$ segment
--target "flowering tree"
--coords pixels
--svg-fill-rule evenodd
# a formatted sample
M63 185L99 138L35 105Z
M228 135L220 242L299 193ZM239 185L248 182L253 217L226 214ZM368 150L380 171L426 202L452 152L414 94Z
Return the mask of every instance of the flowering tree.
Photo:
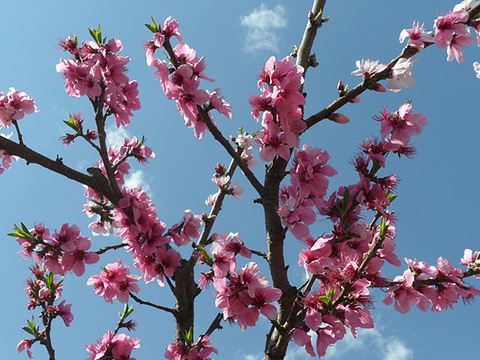
M141 340L126 333L136 327L131 317L134 303L172 316L174 333L163 355L168 359L208 359L218 352L214 345L215 334L227 322L238 325L243 332L257 325L261 316L270 323L264 350L265 359L284 359L289 345L303 347L310 356L323 357L329 346L343 339L348 330L354 337L359 329L374 328L372 289L384 290L384 303L405 314L414 306L425 312L449 309L459 300L470 301L480 292L467 281L480 275L478 252L466 249L459 268L441 256L434 265L406 258L406 270L394 278L384 273L384 264L403 265L395 253L397 178L388 168L392 157L409 158L416 153L411 138L421 134L428 118L414 110L413 103L402 99L394 110L384 107L373 112L381 134L361 141L350 162L358 177L350 184L330 190L329 183L337 174L328 151L303 140L328 120L339 127L350 122L343 109L355 105L366 91L395 92L415 86L412 70L415 62L430 47L447 51L447 61L464 62L463 49L478 41L480 4L466 0L436 19L432 31L417 22L400 33L400 41L406 45L390 63L360 59L351 74L360 78L353 88L338 81L336 98L327 106L307 112L307 70L319 65L312 49L317 32L329 19L324 15L325 1L315 1L308 17L304 37L291 54L281 59L270 57L258 73L258 92L250 96L251 114L257 124L228 135L221 130L223 120L234 118L231 106L207 74L206 63L180 34L180 23L171 17L157 24L154 19L146 26L153 36L145 43L146 65L152 69L159 88L174 104L197 140L211 135L232 161L215 165L213 181L218 190L205 201L210 210L199 215L187 208L172 225L162 221L148 193L141 187L131 187L125 182L133 159L142 164L155 157L156 145L146 143L145 137L127 137L120 146L108 146L109 123L120 129L134 121L133 114L141 108L137 83L127 76L128 58L120 40L103 36L100 26L90 30L91 41L70 36L59 42L63 58L55 68L64 78L66 91L70 97L88 99L94 116L73 112L64 122L69 131L60 138L65 147L78 146L82 140L97 155L96 163L82 171L74 170L59 156L54 160L31 149L20 128L25 116L38 111L36 102L27 94L14 88L0 95L0 127L15 130L0 137L2 173L21 158L84 185L86 198L83 212L93 221L89 226L93 237L73 224L16 223L10 235L16 238L24 258L33 261L31 279L27 281L28 310L35 314L23 329L29 334L16 347L32 358L33 351L43 345L51 359L55 359L55 339L52 332L60 317L68 328L74 319L71 305L62 293L64 279L84 275L87 265L100 263L101 270L86 281L104 301L126 303L118 323L86 347L87 359L133 359ZM265 246L244 238L237 230L216 230L216 222L236 204L226 202L228 196L240 200L246 186L253 188L253 201L264 210ZM292 279L286 257L286 241L298 241L301 246L297 262L306 271L306 280L298 283ZM216 311L203 329L195 321L195 304L213 288ZM173 294L173 304L164 303L162 294L153 300L141 296L141 284L155 282L166 292ZM126 250L125 259L102 263L102 257L120 249ZM94 247L98 235L111 235L107 245ZM473 69L479 74L480 66L476 62ZM321 231L316 225L323 219Z

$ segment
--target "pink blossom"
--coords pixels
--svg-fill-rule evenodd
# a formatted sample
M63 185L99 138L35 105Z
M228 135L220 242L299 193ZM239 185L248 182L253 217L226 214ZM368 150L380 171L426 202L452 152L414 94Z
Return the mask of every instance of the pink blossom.
M447 61L453 61L453 59L456 59L458 63L462 63L465 59L463 55L462 48L467 47L475 42L475 38L468 36L454 36L450 42L447 47Z
M395 65L392 70L391 79L388 81L387 86L390 91L397 92L401 90L402 86L409 88L414 87L416 84L412 74L413 65L418 59L413 59L400 58Z
M117 126L129 124L132 111L140 109L137 85L136 81L130 81L126 73L126 66L130 61L130 57L123 57L119 55L124 46L118 39L110 39L107 44L101 44L91 41L84 43L79 48L69 46L68 49L72 55L71 59L63 60L56 66L57 72L61 72L66 80L65 88L68 94L73 97L79 97L85 95L94 100L103 94L106 115L114 115ZM63 43L69 43L68 39Z
M434 38L434 43L439 49L443 49L447 48L452 41L455 36L469 36L469 31L466 27L465 24L469 17L469 13L464 10L460 10L448 14L444 16L439 16L434 22L435 33Z
M30 114L39 111L35 105L35 101L29 97L26 93L20 91L13 88L9 88L9 92L5 95L0 91L0 128L9 128L13 120L19 120L23 118L26 114Z
M265 162L272 161L277 154L284 159L288 160L290 156L290 148L291 148L287 142L288 140L285 135L286 134L281 133L281 128L276 124L272 121L268 121L258 135L258 139L260 140L261 144L261 148L259 154L261 160ZM266 115L267 117L270 115Z
M165 39L166 40L170 40L172 36L175 36L179 42L183 44L183 40L179 32L178 33L179 25L179 24L176 19L174 19L170 16L171 17L167 17L163 24L162 33Z
M157 282L160 286L164 287L164 276L172 278L176 270L181 264L181 254L172 248L165 251L162 247L158 247L155 252L155 259L158 264L155 270L158 274Z
M131 351L140 347L140 338L131 339L128 335L122 334L115 334L109 331L105 334L104 334L102 339L97 341L95 345L92 344L85 346L86 350L91 354L87 358L87 360L111 359L126 360L137 360L131 356Z
M78 237L75 244L75 249L65 253L62 257L61 261L65 272L72 270L78 276L82 276L85 271L85 264L93 264L99 261L99 257L96 253L92 252L86 252L90 249L91 243L90 238L84 237Z
M212 342L210 336L204 334L197 342L193 344L189 345L182 343L171 343L167 345L166 351L164 355L166 359L173 360L213 360L209 356L213 352L218 354L217 349L211 345Z
M219 113L224 115L231 120L232 116L231 106L222 96L218 95L220 94L220 89L218 88L211 93L208 90L207 92L210 96L210 106L217 110Z
M323 318L328 325L317 332L318 336L317 335L316 348L319 357L325 356L328 346L332 345L343 338L346 333L345 325L340 321L332 315L327 315Z
M69 327L74 318L73 314L71 312L71 308L72 304L69 304L65 305L66 300L64 300L57 306L47 306L46 308L48 313L49 313L55 316L60 316L64 322L65 326Z
M350 119L346 116L342 114L338 113L331 113L333 114L329 115L328 119L340 124L346 124L350 122Z
M213 243L211 249L211 253L219 253L223 251L229 253L233 253L236 257L237 253L246 258L250 258L252 254L250 250L245 246L241 238L239 233L229 233L228 235L224 234L220 235Z
M276 308L270 302L278 300L281 295L281 290L268 287L268 281L264 276L260 275L258 266L254 263L249 263L238 272L232 274L228 279L224 277L220 278L214 277L213 283L217 291L216 296L215 305L219 308L223 310L224 318L226 320L236 321L243 331L249 326L255 326L260 313L271 319L276 318Z
M7 170L11 168L11 166L12 160L17 161L18 161L19 157L14 155L11 155L5 152L5 150L1 149L0 152L0 158L2 161L0 165L0 174L2 174L7 168ZM10 139L13 134L13 132L8 135L1 133L0 132L0 136L1 136L7 139Z
M305 351L310 355L313 357L316 357L316 354L313 348L311 341L311 337L305 330L298 328L292 333L292 337L294 341L298 346L305 347Z
M470 249L465 249L463 258L461 260L461 264L468 267L469 270L478 271L480 268L480 253L478 252L474 252ZM480 278L480 274L477 274L473 276L476 278Z
M460 3L454 6L453 11L454 12L464 10L464 11L468 11L472 9L473 7L477 6L480 2L475 0L465 0Z
M17 353L19 353L25 350L27 351L27 356L30 358L28 359L34 360L33 355L32 357L31 347L35 341L36 340L30 339L25 339L21 341L20 341L16 349Z
M88 279L87 284L93 286L96 294L104 297L107 302L113 303L113 299L117 298L121 302L125 303L128 302L129 296L129 291L138 293L140 289L137 283L140 278L139 276L129 275L130 271L130 267L124 266L121 261L117 260L116 262L107 265L98 276L93 276Z
M402 282L401 285L396 285L389 290L389 294L387 296L383 301L386 305L390 305L395 299L395 310L399 311L400 313L404 314L410 311L412 305L415 305L421 301L424 297L422 294L417 291L412 287L414 279L413 273L406 269L403 276L398 276L393 280L396 282Z
M400 34L399 39L400 43L403 43L408 36L409 39L406 46L411 46L416 48L421 52L424 48L426 43L433 43L433 37L430 32L426 32L423 23L421 26L419 23L413 22L413 25L411 29L403 29Z
M404 147L408 146L411 137L420 134L423 128L427 123L426 117L421 114L414 114L412 106L410 103L406 103L401 106L397 112L393 113L389 113L387 109L385 109L377 116L373 118L381 123L381 133L384 138L391 134L390 138L387 139L384 144L395 145L394 147L390 146L391 150L395 151L399 149L403 146Z
M200 236L199 229L203 222L200 215L196 215L190 210L185 210L185 213L180 223L173 225L171 230L169 232L177 246L183 246L188 244L192 241L191 238L197 238Z
M374 60L366 60L362 59L361 61L359 60L356 61L356 65L358 69L353 71L350 75L359 76L363 76L364 79L368 79L372 76L383 71L386 67L386 65L381 64L380 65L378 60L372 61Z

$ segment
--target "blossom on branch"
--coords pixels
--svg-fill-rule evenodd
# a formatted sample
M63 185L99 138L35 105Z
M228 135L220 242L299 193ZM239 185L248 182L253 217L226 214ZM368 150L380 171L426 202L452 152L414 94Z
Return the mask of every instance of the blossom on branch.
M140 347L140 338L131 339L128 335L122 334L115 334L110 331L103 335L102 339L97 341L95 345L94 344L86 345L85 348L90 354L87 358L87 360L113 359L126 360L137 360L131 356L131 351Z
M406 46L411 46L416 48L421 52L424 48L426 43L431 43L434 41L433 36L430 32L426 32L423 24L421 25L418 23L414 22L411 29L403 29L400 34L399 39L400 43L403 43L408 36L409 39Z
M29 97L26 93L15 89L12 86L6 96L3 92L0 92L0 128L9 128L14 120L19 120L23 118L27 114L31 114L39 111L35 105L35 101Z
M129 292L133 292L138 293L140 289L139 285L137 283L140 277L135 275L130 275L130 267L125 265L120 261L118 260L113 263L106 265L100 274L90 277L87 282L87 285L93 286L94 290L97 295L103 296L106 302L113 303L113 299L117 298L121 303L127 303L129 299Z

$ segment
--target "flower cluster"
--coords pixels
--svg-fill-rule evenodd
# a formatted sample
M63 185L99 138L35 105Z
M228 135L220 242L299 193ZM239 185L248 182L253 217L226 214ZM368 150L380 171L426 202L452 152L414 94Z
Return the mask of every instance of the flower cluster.
M140 347L140 338L131 339L128 335L122 334L115 334L109 330L107 333L103 335L102 339L97 341L96 345L92 344L85 346L87 352L91 354L87 358L87 360L100 360L98 359L113 360L121 359L130 360L137 360L131 356L131 351Z
M319 279L318 289L305 293L303 304L305 311L305 323L293 332L292 338L300 346L304 346L309 354L316 356L309 331L317 333L316 352L320 357L324 355L328 346L343 338L347 327L355 337L357 328L370 328L374 327L373 318L369 310L372 302L368 287L385 286L386 279L382 277L380 271L386 261L400 267L400 262L395 253L395 237L394 214L387 210L393 198L392 192L396 183L395 176L378 177L377 173L385 164L387 153L393 152L399 155L409 155L414 152L410 142L410 137L419 134L426 123L426 118L422 115L413 113L411 104L406 103L397 112L391 113L385 109L376 120L381 122L382 140L368 139L360 144L361 153L351 160L360 177L360 181L356 184L341 188L332 194L328 200L323 201L328 183L324 176L334 169L324 168L323 176L312 182L312 176L315 172L306 167L304 171L291 172L292 184L298 189L298 193L309 195L311 191L305 179L309 179L315 189L321 189L322 194L315 205L321 214L329 218L334 224L333 231L314 239L307 233L301 238L308 247L301 251L298 264L305 268L307 275L312 281ZM372 209L376 214L377 219L381 218L381 224L374 223L367 225L361 218L361 212ZM324 159L321 164L325 166L328 156ZM307 158L301 157L302 163ZM293 164L298 165L299 159ZM292 232L297 233L293 227Z
M403 276L399 276L394 279L395 284L387 290L389 293L383 302L388 305L392 304L395 300L395 309L404 314L411 310L411 306L416 305L421 311L426 311L431 307L431 311L441 311L450 308L458 301L460 297L467 302L480 295L480 291L473 286L468 286L463 282L464 273L462 269L455 268L445 259L440 257L437 262L437 266L431 266L424 262L420 262L404 258L410 268L404 272ZM464 264L470 265L472 259L471 252L466 251L466 255L462 262Z
M280 289L269 287L267 278L260 274L260 270L255 262L250 262L243 268L237 272L230 268L228 272L228 277L214 277L213 282L216 292L215 306L223 310L224 319L237 322L240 327L244 330L249 326L255 326L260 313L272 320L276 319L277 313L277 309L271 303L280 299L282 293Z
M386 108L377 116L373 118L381 123L381 134L384 139L380 145L381 148L383 145L386 150L391 151L395 153L402 154L405 150L409 148L411 136L415 136L421 133L423 128L427 123L426 117L421 114L414 114L411 103L402 104L397 112L391 113Z
M200 338L197 342L189 345L182 343L172 343L168 344L166 351L164 355L166 359L171 360L188 360L192 359L199 360L213 360L209 357L212 352L218 354L217 349L211 345L211 340L209 336L205 335Z
M50 324L56 317L61 317L65 325L69 327L74 318L71 312L71 304L66 304L66 299L56 304L55 304L61 297L63 287L62 282L51 272L47 272L45 266L36 265L30 268L33 278L27 279L27 284L26 293L29 298L29 302L27 306L27 310L33 310L37 308L41 309L40 319L41 317L43 324ZM34 319L27 321L28 326L22 328L33 337L22 340L17 346L17 353L26 350L29 358L33 359L31 348L35 342L43 343L50 340L46 338L51 335L37 326L36 327Z
M113 299L117 298L120 302L125 303L129 301L129 292L133 292L137 293L141 290L137 283L141 277L130 274L130 267L126 266L119 260L118 260L113 263L107 265L98 276L96 275L89 278L87 282L87 285L93 286L95 293L100 296L103 296L106 302L113 303Z
M254 136L250 134L244 133L240 133L234 140L239 147L243 149L241 156L242 159L250 169L258 165L258 161L256 161L253 155L253 148L260 146L258 139Z
M220 113L231 119L231 107L220 94L220 88L211 92L199 88L201 79L214 82L204 72L206 66L204 57L200 58L196 55L196 51L184 43L178 31L179 26L177 21L169 16L161 29L154 24L146 26L154 33L154 40L146 44L147 64L156 68L155 73L157 75L167 99L175 101L180 115L184 116L186 127L194 129L194 134L197 139L201 139L207 128L199 108L213 121L210 110L215 109ZM165 61L154 58L155 51L163 47L169 52L172 67ZM181 42L175 48L171 49L170 40L173 35Z
M29 97L26 93L20 91L13 88L9 88L9 91L6 96L3 92L0 92L0 128L9 128L13 121L22 119L26 114L31 114L39 111L35 105L35 101Z
M470 30L465 26L469 18L469 14L465 7L457 5L453 12L451 12L444 16L440 16L435 20L434 25L435 32L434 37L434 44L440 49L447 49L447 61L451 61L455 58L458 63L462 63L465 59L463 55L462 48L467 47L475 42L475 39L470 36Z
M117 39L112 39L105 43L101 36L100 31L91 30L92 35L94 35L95 41L88 41L79 45L77 38L68 37L60 42L61 49L70 53L72 58L66 60L62 59L56 67L57 72L63 73L66 82L65 89L70 96L75 97L86 95L93 101L103 98L105 115L114 115L117 127L129 125L132 111L140 109L141 105L138 96L137 81L130 81L126 73L126 65L130 62L130 58L119 55L123 48L121 41Z
M336 170L327 164L330 157L328 153L318 148L311 148L305 143L301 151L296 151L293 161L293 166L290 171L290 180L292 185L283 187L280 197L280 203L279 214L282 218L283 223L292 233L297 239L301 240L310 236L308 225L314 224L316 218L316 214L312 208L322 209L324 198L327 192L329 182L327 178L337 174Z
M414 60L405 58L400 58L393 67L390 74L390 78L387 84L388 89L393 92L397 92L401 90L402 86L409 88L416 86L412 74L413 64L417 59ZM377 82L370 80L372 76L381 72L386 69L386 65L379 64L379 61L365 60L364 59L356 61L357 70L353 71L350 75L359 76L363 76L364 82L368 85L369 89L379 92L384 92L386 91L385 87ZM337 119L336 122L340 122Z
M250 95L249 102L252 107L252 115L258 121L261 113L263 112L262 121L262 128L257 137L261 146L259 155L262 161L271 161L277 154L286 160L290 158L290 149L299 146L299 135L306 129L306 125L302 118L303 116L302 107L305 103L305 98L299 91L303 83L303 68L295 64L294 58L290 56L278 61L272 56L259 74L258 88L262 91L262 95Z
M169 231L169 235L170 235L177 246L184 246L190 244L193 238L198 238L200 235L199 230L203 222L201 216L195 214L190 210L185 210L185 212L180 223L173 225Z
M399 39L400 43L403 43L408 36L409 38L407 45L413 47L414 47L421 51L425 48L425 43L430 43L434 42L433 37L430 32L426 32L423 24L421 25L418 23L414 22L411 29L403 29L400 34Z
M11 155L6 152L2 149L0 149L0 157L1 161L0 166L0 174L1 174L6 170L10 169L12 161L12 160L16 161L20 158L17 156ZM6 135L0 132L0 136L5 137L3 138L9 139L14 134L12 133L8 134L10 135Z
M238 186L239 181L233 184L232 185L230 175L227 175L226 168L224 164L218 163L216 167L214 168L215 172L213 176L212 181L217 185L220 190L225 192L225 194L234 196L233 197L238 200L241 201L240 195L244 192L244 189ZM219 193L209 195L205 203L209 206L213 206L216 200Z
M78 137L82 137L88 141L92 141L98 139L98 135L96 131L88 129L84 134L83 128L83 124L84 120L81 113L76 113L69 116L69 120L63 122L75 131L74 133L68 133L60 138L61 142L66 147L70 145Z
M78 276L82 276L85 271L85 264L92 264L98 262L99 257L96 253L87 251L91 248L91 239L80 235L80 228L76 225L63 224L60 229L50 236L50 232L43 224L37 223L32 230L28 230L22 223L22 227L15 226L15 232L8 235L17 237L17 242L24 248L20 253L25 257L32 257L35 262L43 264L46 268L56 275L64 275L72 270Z
M181 255L175 250L168 245L172 239L167 236L166 225L156 217L156 209L147 195L142 188L124 188L122 191L123 197L119 203L119 207L114 210L113 216L115 225L118 229L117 233L127 245L127 250L133 254L134 264L141 272L146 283L152 281L156 278L160 286L164 286L164 276L172 277L176 269L180 264Z
M124 177L129 174L130 168L130 164L126 161L130 158L136 159L138 163L146 164L149 158L155 158L155 154L149 146L144 145L145 139L138 140L135 136L130 139L125 137L123 144L118 148L114 146L109 146L108 151L109 161L114 173L117 184L121 187L125 182ZM89 217L99 214L99 219L89 225L95 235L102 234L107 235L112 232L115 226L112 216L112 208L102 194L98 194L92 189L87 187L85 195L89 199L84 207L84 213ZM108 181L106 177L106 170L103 161L99 160L95 168L89 168L90 174L99 177L98 181Z

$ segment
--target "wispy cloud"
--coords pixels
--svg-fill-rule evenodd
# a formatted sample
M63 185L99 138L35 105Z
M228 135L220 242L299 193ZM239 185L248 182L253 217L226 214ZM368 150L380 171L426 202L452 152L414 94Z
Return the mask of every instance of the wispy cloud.
M137 170L135 171L130 173L130 174L125 180L125 187L133 188L142 187L147 194L151 197L152 197L151 189L149 185L146 181L145 173L141 170Z
M268 50L276 52L278 51L278 37L276 33L277 29L285 28L287 24L286 11L283 6L279 5L272 9L268 9L266 5L263 2L260 7L256 8L249 14L241 18L241 23L247 30L247 35L245 49L248 52L254 52L257 50Z
M413 351L403 342L399 339L393 336L387 337L383 336L381 329L377 321L377 327L374 329L359 329L356 340L349 332L342 341L338 342L327 351L326 360L338 360L346 357L350 357L354 354L368 354L364 359L393 360L408 360L413 359ZM371 349L377 349L372 353Z
M338 342L334 345L328 348L327 353L323 359L328 360L339 360L349 358L362 360L366 359L373 360L410 360L414 358L413 351L403 342L399 339L393 336L387 337L382 334L381 325L379 328L377 322L377 328L373 329L359 329L356 340L349 331L345 336L344 339ZM303 347L298 347L292 344L287 354L286 360L304 360L311 359L311 356L307 354ZM315 349L315 339L313 345Z
M129 132L123 127L118 128L118 130L114 125L108 129L107 130L107 146L111 146L113 145L117 147L121 146L124 142L124 138L129 138L130 136Z
M384 352L384 356L383 360L408 360L413 358L413 354L412 350L406 347L402 342L397 339L392 339L386 346Z

